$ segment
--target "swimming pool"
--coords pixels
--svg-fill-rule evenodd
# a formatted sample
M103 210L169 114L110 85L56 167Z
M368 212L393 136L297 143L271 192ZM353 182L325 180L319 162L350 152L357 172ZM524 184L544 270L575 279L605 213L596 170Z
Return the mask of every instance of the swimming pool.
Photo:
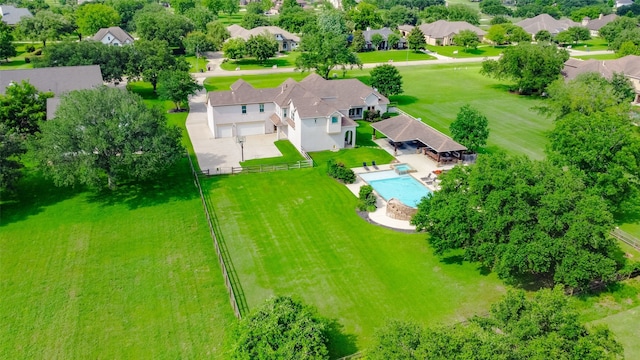
M387 201L393 198L397 199L407 206L416 208L422 198L431 193L431 191L410 175L398 175L395 170L383 171L359 174L362 179L374 188L378 195Z

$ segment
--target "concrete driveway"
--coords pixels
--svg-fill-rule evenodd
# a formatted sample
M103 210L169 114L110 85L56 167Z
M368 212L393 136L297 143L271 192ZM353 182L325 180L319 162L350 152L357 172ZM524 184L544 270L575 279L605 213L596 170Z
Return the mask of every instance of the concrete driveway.
M242 156L242 150L240 144L236 143L235 138L225 138L215 139L207 124L206 105L205 107L206 91L201 91L190 99L189 103L190 109L186 122L186 127L196 155L200 169L203 171L209 170L210 174L221 173L229 173L232 167L239 167ZM276 134L246 136L244 146L244 160L283 156L274 144L276 140Z

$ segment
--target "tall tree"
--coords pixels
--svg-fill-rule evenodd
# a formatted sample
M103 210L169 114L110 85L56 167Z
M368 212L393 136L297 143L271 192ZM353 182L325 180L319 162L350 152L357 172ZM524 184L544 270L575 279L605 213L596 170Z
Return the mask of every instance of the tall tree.
M34 67L78 66L79 65L99 65L103 79L108 82L113 81L120 81L125 74L126 69L129 57L128 47L120 47L107 45L96 41L85 41L77 42L65 41L51 45L44 49L42 57L34 62Z
M239 2L236 0L223 0L223 4L222 9L223 12L229 15L236 13L239 11Z
M408 36L407 40L409 48L416 52L425 47L426 47L426 42L424 33L422 32L420 28L416 26L411 31Z
M450 131L453 139L466 147L473 152L477 152L481 147L485 145L489 135L488 120L484 115L470 105L466 104L460 108L456 118L450 125Z
M53 94L49 92L41 92L28 82L23 80L21 83L14 83L9 85L6 89L4 95L0 94L0 124L5 125L7 132L15 132L21 135L32 135L39 131L39 127L46 119L46 106L47 98L53 97Z
M516 82L515 89L521 93L526 94L539 93L543 92L548 85L559 77L565 61L569 58L568 52L553 45L547 44L523 44L506 48L499 60L487 60L482 63L481 73L498 79L509 79Z
M158 40L153 40L149 41L143 40L137 40L131 49L127 72L132 78L141 78L146 81L151 83L155 93L161 71L187 71L189 66L184 59L173 56L166 41Z
M196 8L196 4L195 0L172 0L170 1L172 8L174 8L176 13L179 14L185 14L188 10Z
M270 26L270 21L265 15L261 14L250 13L246 13L243 17L240 25L246 29L251 29L262 26Z
M330 71L339 66L344 69L348 66L362 66L360 59L347 47L347 39L345 35L324 32L324 33L307 34L303 36L300 46L301 55L296 59L296 67L304 72L313 69L321 76L328 80Z
M186 71L164 71L160 74L158 86L158 94L160 99L174 102L176 111L181 111L181 104L187 102L189 97L196 94L200 90L204 88Z
M9 61L9 57L12 57L17 55L16 49L13 43L14 37L13 38L12 30L9 26L2 22L0 22L0 59L6 59L7 63Z
M278 44L273 35L267 32L256 36L252 35L249 38L246 43L246 52L249 57L254 57L261 63L272 57L277 53L278 49Z
M402 84L402 76L395 66L388 64L382 64L384 65L379 65L372 69L370 73L370 79L371 85L379 91L382 95L386 96L397 95L403 93Z
M366 30L369 28L377 28L382 25L382 19L380 15L377 11L377 6L365 2L361 2L353 8L348 12L348 17L354 24L355 30Z
M193 24L196 30L205 32L207 28L207 24L216 20L217 16L211 11L205 7L197 7L186 10L184 14Z
M232 38L223 44L222 49L225 57L229 59L239 59L243 57L246 53L246 41L241 38Z
M223 9L224 5L223 0L204 0L203 5L208 9L215 15L217 16Z
M216 46L210 38L205 34L199 31L195 31L188 34L186 38L182 41L185 49L185 53L189 55L194 55L198 56L202 53L208 51L217 50Z
M389 49L396 48L401 38L397 33L390 33L387 38L387 41Z
M578 169L590 191L597 196L607 201L614 210L623 210L623 204L637 202L640 185L640 140L634 133L634 127L631 123L627 112L597 112L587 115L574 112L556 120L554 128L549 135L550 141L547 153L551 161L560 166L568 166Z
M314 309L304 305L287 297L278 297L270 299L255 310L248 316L241 319L233 334L232 359L328 359L327 340L328 325L326 320L319 317Z
M613 43L620 35L624 30L631 30L637 28L638 24L638 20L634 18L628 17L619 17L602 27L599 31L600 36L606 39L609 44Z
M384 37L380 34L376 33L371 36L371 42L373 46L374 50L380 50L380 47L385 41Z
M458 34L454 35L453 40L456 45L464 47L464 51L467 51L471 49L477 49L479 42L478 35L474 31L465 29L466 30L461 30Z
M365 50L366 45L366 41L364 37L363 32L360 30L355 30L353 36L351 43L351 49L355 52L360 52L364 50Z
M476 25L480 25L480 15L478 11L471 7L467 5L463 4L455 4L448 6L448 21L465 21L471 24Z
M384 16L385 20L385 25L389 27L395 28L399 25L417 25L419 18L415 11L405 6L401 5L396 5L391 8Z
M20 177L22 165L18 158L27 151L24 142L24 138L19 134L11 130L4 124L0 122L0 195L4 192L12 192L16 183Z
M429 241L439 255L451 250L464 249L465 258L472 261L478 261L488 269L493 269L500 277L509 281L519 281L532 277L546 283L562 284L574 288L585 288L594 280L611 281L619 267L616 242L609 236L614 221L604 200L599 196L592 195L585 186L580 175L572 171L567 171L548 162L533 161L525 157L510 157L504 154L480 155L476 164L469 167L459 167L442 177L441 190L422 200L412 222L419 229L426 229L430 235Z
M48 10L43 10L38 12L32 17L23 17L18 24L17 28L19 32L29 39L41 41L46 48L46 40L58 40L64 36L70 34L74 31L74 26L62 15L54 13Z
M296 3L295 7L286 7L281 10L277 20L276 19L276 24L280 27L290 32L295 33L302 33L304 28L307 24L316 22L316 16L314 11L310 11L304 10Z
M114 8L118 13L120 17L120 27L125 30L130 32L135 31L135 22L133 21L135 13L142 9L146 3L146 1L140 0L113 0L106 3Z
M190 32L194 30L194 26L192 22L184 16L172 14L166 11L160 12L143 12L135 16L135 19L137 32L141 39L148 40L163 40L173 47L181 47L183 38Z
M78 30L79 33L87 36L95 34L100 29L119 25L121 20L117 11L110 6L98 3L87 3L79 6L75 13L75 19Z
M74 91L64 96L57 110L55 121L45 122L41 128L41 135L34 143L34 155L44 174L52 179L57 186L67 186L77 184L82 184L97 188L106 186L113 189L119 182L132 179L149 179L171 167L183 154L180 129L168 126L164 112L158 108L148 108L140 97L120 89L103 87L98 89Z
M219 21L215 21L207 24L207 34L215 46L216 50L221 50L223 44L230 36L229 32L224 25Z

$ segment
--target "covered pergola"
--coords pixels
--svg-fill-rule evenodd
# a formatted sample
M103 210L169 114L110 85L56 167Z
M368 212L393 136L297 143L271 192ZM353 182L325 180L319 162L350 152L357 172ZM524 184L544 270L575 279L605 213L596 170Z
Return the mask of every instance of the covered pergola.
M439 163L457 160L462 160L462 155L468 148L456 142L448 136L427 125L421 121L406 115L402 114L379 122L373 123L372 124L374 138L377 131L383 134L394 143L394 149L397 149L397 143L419 141L423 146L419 147L424 154L431 157Z

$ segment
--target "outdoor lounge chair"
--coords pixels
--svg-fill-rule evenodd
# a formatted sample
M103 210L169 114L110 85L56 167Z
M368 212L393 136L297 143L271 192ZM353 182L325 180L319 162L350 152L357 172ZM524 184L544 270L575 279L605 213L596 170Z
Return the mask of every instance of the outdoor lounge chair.
M370 170L368 167L366 162L363 162L363 168L368 171Z
M375 160L370 163L372 163L372 167L377 170L378 168L376 164Z

